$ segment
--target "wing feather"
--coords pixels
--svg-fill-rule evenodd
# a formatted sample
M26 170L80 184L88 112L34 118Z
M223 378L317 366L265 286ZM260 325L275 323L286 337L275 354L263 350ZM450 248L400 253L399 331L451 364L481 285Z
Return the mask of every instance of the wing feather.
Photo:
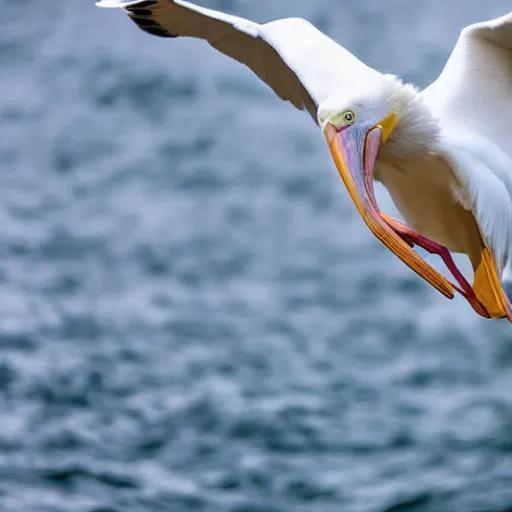
M474 215L487 242L493 251L498 265L502 266L512 259L512 43L512 13L497 19L471 25L463 29L452 53L440 77L422 93L424 101L440 119L444 137L442 143L446 160L450 162L465 191L465 197L460 200Z
M192 37L206 40L210 45L226 55L248 66L258 77L269 85L279 97L290 102L299 109L308 111L316 123L318 106L331 94L356 78L367 79L381 74L367 66L345 49L305 20L297 18L284 19L261 25L246 19L199 6L183 0L102 0L96 4L101 7L123 8L141 29L152 34L164 37Z
M462 124L474 133L480 134L497 145L512 158L512 146L511 142L512 126L510 122L512 118L512 13L503 17L486 22L474 24L464 28L452 53L444 69L438 79L423 92L424 101L446 122Z

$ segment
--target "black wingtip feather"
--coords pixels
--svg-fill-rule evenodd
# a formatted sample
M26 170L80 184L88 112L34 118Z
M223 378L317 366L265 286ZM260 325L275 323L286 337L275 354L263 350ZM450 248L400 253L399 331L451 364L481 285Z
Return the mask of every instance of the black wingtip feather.
M127 7L124 9L131 11L137 9L143 9L154 6L158 3L157 0L146 0L142 1Z
M142 18L131 16L131 18L139 27L144 28L150 28L154 27L159 28L163 30L162 27L150 18Z
M174 38L179 36L177 36L169 33L163 28L158 24L149 18L143 18L132 16L130 14L129 18L143 31L155 36L166 38Z
M153 13L150 9L130 9L129 11L130 15L134 16L135 17L151 17Z
M176 37L169 34L164 30L157 26L158 27L140 27L142 30L152 35L164 38L169 38Z
M157 0L145 0L125 8L131 20L142 30L152 35L168 38L175 38L179 36L170 34L152 18L153 14L151 7L157 4Z

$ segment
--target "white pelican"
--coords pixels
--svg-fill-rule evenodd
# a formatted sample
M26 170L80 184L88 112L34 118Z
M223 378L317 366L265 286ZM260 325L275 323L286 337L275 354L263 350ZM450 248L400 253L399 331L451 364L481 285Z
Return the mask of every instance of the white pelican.
M142 30L161 37L187 36L206 40L214 48L246 65L283 99L309 112L324 134L338 170L359 212L375 236L416 272L447 297L453 298L455 290L461 293L482 317L512 319L512 308L499 279L512 257L512 145L510 126L512 118L512 14L464 28L442 74L435 82L422 92L391 75L385 75L367 66L308 22L299 18L284 19L262 24L198 6L183 0L102 0L96 4L101 7L122 8ZM408 225L402 224L379 211L373 192L373 178L383 183ZM428 264L412 249L415 245L441 256L457 283L448 280ZM474 271L473 286L468 283L451 258L449 251L467 254Z

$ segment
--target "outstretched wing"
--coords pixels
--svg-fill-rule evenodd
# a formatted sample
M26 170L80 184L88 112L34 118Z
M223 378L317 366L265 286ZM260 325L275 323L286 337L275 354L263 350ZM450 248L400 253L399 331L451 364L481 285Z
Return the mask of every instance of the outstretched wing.
M254 73L274 90L279 97L290 102L299 109L308 111L316 122L318 105L327 98L330 94L355 78L366 79L379 73L367 66L346 50L305 20L297 18L279 20L262 25L242 18L198 6L182 0L103 0L96 4L101 7L123 8L141 29L152 34L164 37L188 36L205 40L216 49L251 68Z
M499 269L507 262L512 263L512 62L512 13L496 19L471 25L463 29L456 45L444 69L438 79L422 93L425 101L439 117L442 123L444 137L447 141L445 156L463 186L465 193L461 201L465 207L472 211L487 242L492 249Z
M512 146L511 142L512 128L511 120L512 116L512 12L507 15L490 21L470 25L463 29L456 45L444 69L438 79L422 93L425 100L444 121L466 127L473 133L484 137L500 147L512 159Z

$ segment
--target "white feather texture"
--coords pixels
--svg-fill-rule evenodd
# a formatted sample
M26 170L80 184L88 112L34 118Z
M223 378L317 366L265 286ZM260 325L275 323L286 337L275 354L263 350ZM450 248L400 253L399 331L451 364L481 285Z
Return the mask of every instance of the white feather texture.
M500 18L472 25L464 29L440 77L422 93L424 101L439 119L443 129L440 151L452 166L463 187L457 196L463 205L472 211L477 220L484 239L489 245L501 270L512 260L512 146L511 142L512 94L512 13Z
M356 120L370 127L375 126L391 113L397 115L397 124L390 138L382 149L385 154L397 157L408 158L422 156L432 153L437 146L440 130L438 121L424 102L418 90L412 84L405 84L394 75L387 74L376 76L373 80L357 79L352 80L349 88L338 89L332 94L319 106L318 113L319 123L322 129L329 120L347 110L355 112Z
M438 151L449 164L459 181L461 186L453 190L454 198L466 209L472 212L476 219L485 242L493 253L498 269L501 273L510 260L512 245L512 215L511 182L509 174L512 167L512 161L496 146L489 141L478 136L461 127L452 126L445 128Z

